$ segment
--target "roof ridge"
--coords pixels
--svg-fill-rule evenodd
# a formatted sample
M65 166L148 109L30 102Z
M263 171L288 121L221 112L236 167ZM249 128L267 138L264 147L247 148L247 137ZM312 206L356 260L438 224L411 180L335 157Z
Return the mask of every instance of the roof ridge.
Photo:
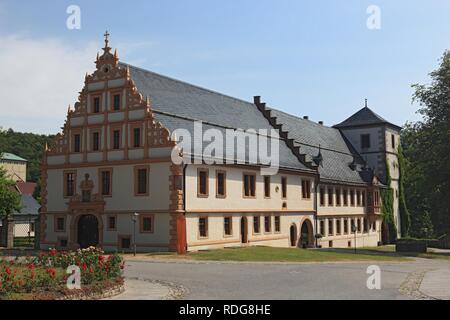
M249 101L248 101L222 93L221 92L206 88L199 85L192 84L185 81L181 80L171 77L152 71L123 62L118 63L127 66L149 73L165 78L169 80L177 82L181 84L186 85L205 91L238 101L241 102L251 105L254 105Z

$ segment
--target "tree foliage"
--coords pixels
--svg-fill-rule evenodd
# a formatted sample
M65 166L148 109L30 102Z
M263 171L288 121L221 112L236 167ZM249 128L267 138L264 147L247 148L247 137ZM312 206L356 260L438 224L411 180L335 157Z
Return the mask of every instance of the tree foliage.
M440 235L444 233L450 233L450 96L450 52L446 51L441 59L439 68L430 73L431 83L426 85L418 84L413 85L414 91L413 100L419 104L420 108L418 112L423 116L423 120L413 124L408 123L402 133L403 151L406 159L405 164L405 195L411 214L411 236L425 236Z
M0 219L3 219L15 211L20 211L20 197L19 193L15 189L15 182L6 177L6 171L0 168Z
M53 136L45 135L41 135L30 133L26 133L16 132L11 129L5 130L0 130L0 153L6 152L15 154L27 160L27 181L38 182L40 175L40 166L45 144L45 143L49 143L53 140Z

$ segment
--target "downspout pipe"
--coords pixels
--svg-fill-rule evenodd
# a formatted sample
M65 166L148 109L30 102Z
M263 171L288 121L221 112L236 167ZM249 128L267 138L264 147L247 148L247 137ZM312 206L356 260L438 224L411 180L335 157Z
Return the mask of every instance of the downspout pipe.
M318 192L320 181L320 175L318 175L316 181L314 189L314 215L315 231L314 235L315 241L315 246L317 249L318 245L318 240L316 236L318 233L318 223L317 219L318 203Z

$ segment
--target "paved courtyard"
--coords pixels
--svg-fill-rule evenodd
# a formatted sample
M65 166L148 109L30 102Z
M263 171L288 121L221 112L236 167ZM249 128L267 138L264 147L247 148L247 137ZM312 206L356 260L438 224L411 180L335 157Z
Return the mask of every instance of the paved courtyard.
M243 263L221 262L167 261L148 260L144 261L127 261L126 278L132 281L133 289L116 298L121 299L169 299L173 298L192 299L350 299L429 299L433 298L450 299L450 260L417 259L410 262L382 262L311 263L299 264L277 263ZM381 270L381 290L369 290L366 285L369 276L366 272L368 265L377 264Z

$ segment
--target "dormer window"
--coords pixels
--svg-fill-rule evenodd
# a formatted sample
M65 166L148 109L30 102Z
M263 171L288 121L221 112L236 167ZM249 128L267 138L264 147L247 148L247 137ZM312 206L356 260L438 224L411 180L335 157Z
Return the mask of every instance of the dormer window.
M117 94L113 95L113 110L116 111L120 110L120 96L121 98L120 94Z
M370 134L362 134L361 137L361 148L364 149L370 148Z

